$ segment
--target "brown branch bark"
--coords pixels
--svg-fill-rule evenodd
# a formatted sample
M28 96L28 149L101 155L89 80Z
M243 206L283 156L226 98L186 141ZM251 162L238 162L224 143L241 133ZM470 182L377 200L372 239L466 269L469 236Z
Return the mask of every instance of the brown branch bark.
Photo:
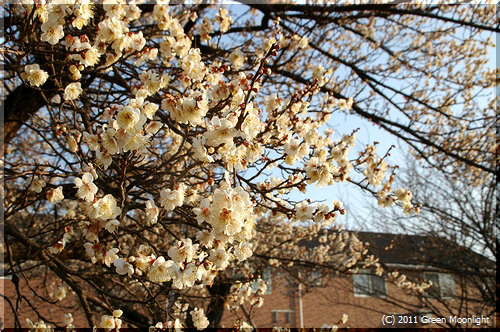
M46 98L49 99L53 97L56 92L51 83L47 82L44 86L44 91L35 89L25 85L21 85L14 89L7 97L1 107L4 112L4 125L2 129L2 134L4 138L3 147L0 153L0 157L3 156L5 148L16 135L24 123L41 108L46 105ZM45 90L46 86L50 90Z

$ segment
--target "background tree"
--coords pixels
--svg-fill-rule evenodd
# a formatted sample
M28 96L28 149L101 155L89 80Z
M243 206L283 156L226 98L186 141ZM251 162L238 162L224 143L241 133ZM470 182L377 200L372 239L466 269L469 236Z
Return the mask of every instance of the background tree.
M458 291L450 298L432 292L441 292L438 285L427 290L427 296L421 296L422 306L437 317L482 315L489 316L496 314L496 258L499 230L496 191L497 181L495 176L487 176L478 187L461 177L450 175L435 169L423 169L413 158L407 157L408 163L404 170L404 176L400 177L403 184L414 188L414 201L420 202L421 211L418 216L403 217L395 211L385 213L376 209L374 214L375 226L386 231L425 236L427 243L419 250L412 253L412 259L428 266L432 266L453 275L455 280L454 286ZM448 321L448 327L456 328L461 326ZM433 280L434 284L438 284L438 280ZM396 303L397 299L390 299Z
M221 302L234 279L244 281L259 273L259 265L280 260L297 260L297 243L290 235L298 230L280 219L299 224L314 221L313 226L302 225L304 238L316 236L321 227L329 227L344 210L339 202L331 206L307 201L297 202L288 195L294 188L305 192L308 185L350 181L372 192L382 191L410 213L416 210L404 188L393 194L394 168L376 154L376 144L365 146L356 157L348 154L355 141L355 132L335 133L325 128L334 112L354 112L407 142L424 161L448 172L458 171L476 183L495 170L494 134L490 130L495 122L493 102L478 106L475 97L494 82L494 72L482 70L488 48L493 45L490 34L495 31L495 6L390 4L382 5L248 5L234 8L232 15L218 6L106 3L102 6L79 0L73 4L3 4L2 11L5 27L2 51L5 96L4 155L6 256L10 272L17 271L28 284L35 272L53 276L76 295L90 326L96 325L96 313L112 313L115 307L124 311L102 317L101 327L119 326L122 319L132 326L146 326L172 318L169 324L176 324L173 305L165 306L167 299L189 302L192 307L200 307L203 299ZM348 252L330 257L313 255L299 265L321 264L345 272L358 260L363 249L356 240L346 236ZM201 328L221 315L210 311L208 322L201 310L190 310L184 322ZM228 265L248 273L238 277L223 276ZM254 251L261 260L249 267L241 267ZM277 242L257 245L267 230ZM477 146L488 152L478 158Z

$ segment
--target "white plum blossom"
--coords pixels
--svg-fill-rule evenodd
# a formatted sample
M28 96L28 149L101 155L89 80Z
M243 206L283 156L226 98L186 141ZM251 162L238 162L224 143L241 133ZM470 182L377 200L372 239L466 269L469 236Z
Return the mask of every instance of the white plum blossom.
M239 330L245 332L250 332L254 330L254 328L247 322L245 321L240 325Z
M145 126L145 130L148 134L153 135L155 134L162 128L163 124L159 121L151 121Z
M219 10L219 14L217 15L215 20L219 23L220 27L220 31L223 33L228 31L233 21L232 17L228 15L228 10L225 8L220 8Z
M120 223L118 220L114 219L107 222L106 223L104 227L108 232L113 233L115 232L118 227Z
M194 94L182 100L182 105L180 109L180 113L177 117L177 121L181 123L189 122L192 125L196 125L201 124L203 118L206 114L208 110L208 106L205 99L203 94L195 93Z
M114 313L112 313L115 318L120 318L122 316L123 312L121 309L117 309L112 312Z
M209 249L213 247L213 242L215 238L213 233L212 232L200 231L197 234L197 239L200 243L200 245L202 245Z
M238 260L239 261L243 261L249 258L253 253L251 247L252 249L252 244L247 242L241 242L238 247L234 250L234 254Z
M63 300L67 295L68 289L68 287L66 286L60 286L58 288L54 294L54 297L59 301Z
M154 115L158 109L159 108L158 104L152 103L146 103L148 104L144 105L143 109L144 114L148 119L153 120Z
M117 122L119 126L125 130L130 130L134 128L135 126L139 121L140 117L140 113L138 109L133 108L129 106L124 106L118 113L117 118Z
M313 79L320 79L322 77L325 72L325 69L322 65L318 65L313 68L313 76L312 74Z
M72 25L76 28L78 29L82 29L94 15L94 13L92 9L92 3L89 1L83 1L74 9L73 14L74 14L76 18L72 21Z
M88 146L90 150L95 151L99 151L100 147L99 140L99 136L97 135L91 134L87 132L84 132L83 135L83 140Z
M161 198L160 199L160 205L166 209L167 211L171 211L172 210L176 207L183 205L185 189L184 185L180 185L178 189L174 190L168 189L163 189L160 193Z
M193 80L201 80L206 72L206 67L202 61L200 49L196 48L191 48L186 56L182 58L181 65L185 75L189 78Z
M199 274L199 270L195 263L192 262L185 265L183 272L182 270L182 279L177 281L180 281L182 280L182 286L177 288L193 287L194 283L198 280ZM180 286L180 282L176 283Z
M22 74L21 72L21 76L23 79L28 81L30 85L35 86L37 87L42 85L47 81L48 77L48 73L40 68L38 64L35 64L31 65L26 65Z
M63 25L58 24L57 22L52 22L54 21L50 20L42 24L42 31L44 31L40 39L53 45L57 44L64 36Z
M109 250L108 250L104 256L104 264L109 267L119 258L117 254L119 251L119 249L117 248L113 248Z
M121 275L123 275L128 274L129 278L134 272L134 270L133 265L128 262L123 258L117 258L113 263L113 264L116 268L116 272Z
M312 219L315 208L314 206L310 204L305 200L303 200L295 205L295 209L296 213L295 214L295 218L299 221L307 221Z
M95 168L92 163L87 163L89 164L84 163L82 167L82 171L91 173L94 179L98 179L98 176Z
M292 165L298 160L302 160L309 151L309 145L305 142L301 142L299 139L293 138L286 144L285 143L284 150L287 156L286 157L285 162L290 165Z
M201 202L198 207L193 208L193 212L196 214L196 218L198 222L200 225L204 222L209 222L211 213L210 205L211 206L209 199L205 198Z
M92 202L94 201L94 197L98 190L97 186L93 183L94 178L91 173L85 172L81 179L79 178L75 178L75 187L78 188L77 195L77 197L84 200L88 202Z
M99 59L101 55L96 47L89 47L87 50L83 51L81 55L78 55L77 59L81 62L80 63L86 67L92 67L96 65L99 61Z
M100 150L96 151L96 158L97 164L103 167L105 171L112 163L112 158L110 154L105 150L104 151Z
M54 329L49 325L47 324L42 320L38 321L37 323L33 323L30 319L26 318L26 322L29 329L35 331L46 331L44 330L50 331Z
M51 203L55 204L59 202L64 199L63 191L62 190L62 186L58 186L57 188L48 190L46 196L47 200Z
M306 183L313 183L317 182L317 185L320 186L326 185L332 181L333 177L328 163L321 163L317 157L311 157L305 164L306 176L309 178Z
M181 278L181 272L178 265L173 262L172 260L166 261L163 256L159 256L152 265L148 273L148 277L150 281L157 282L165 282L169 281L173 279L175 281Z
M237 70L241 69L244 63L245 57L242 51L238 49L235 49L229 56L229 60L233 69Z
M402 188L400 188L394 191L395 196L396 194L397 199L405 203L409 203L411 201L412 197L412 193L410 190Z
M197 138L194 138L193 140L194 158L195 158L205 163L210 163L214 161L213 157L212 157L207 153L207 149L203 146L202 141Z
M105 133L104 133L100 135L102 147L106 150L109 155L113 155L118 153L120 152L120 148L116 139L115 140L115 136L117 133L116 129L112 128L108 128Z
M221 144L225 144L230 145L233 143L233 139L236 135L237 131L234 127L235 123L225 118L221 119L215 116L210 122L208 128L209 129L204 135L207 145L215 147Z
M318 235L324 226L330 226L345 211L341 203L317 204L307 200L294 204L290 195L295 188L303 192L313 184L320 186L351 180L349 171L364 172L368 185L377 187L379 205L401 204L405 212L414 211L411 192L405 188L392 191L392 182L384 182L386 173L393 168L375 154L375 146L368 147L354 159L347 156L355 141L355 133L336 139L332 130L322 135L330 115L339 108L348 110L355 101L320 95L334 69L325 69L314 57L305 62L299 58L309 51L309 39L294 32L280 30L279 17L272 21L273 37L265 32L256 34L257 45L250 40L239 47L228 44L220 33L228 32L233 22L227 9L221 8L211 18L197 18L205 12L170 10L168 0L161 1L143 15L141 1L109 0L97 5L89 0L38 0L30 4L25 0L22 18L33 20L37 28L28 30L35 39L34 49L47 55L43 67L55 75L52 88L46 83L50 75L37 64L24 65L38 55L19 54L20 78L31 87L43 87L51 103L48 110L30 120L34 128L49 133L47 137L26 137L27 159L32 157L30 148L44 148L43 158L19 164L19 177L30 183L26 202L30 205L39 198L34 193L42 193L51 204L64 200L63 187L52 184L55 179L74 179L76 194L59 206L36 206L37 211L56 211L57 227L39 228L45 232L75 227L75 233L66 229L63 237L47 234L46 250L53 255L61 253L70 239L84 248L95 270L129 277L126 286L141 296L143 287L183 289L182 299L213 284L216 276L229 275L223 269L242 267L243 277L250 282L233 286L227 302L261 307L266 283L253 275L262 269L247 260L256 252L274 258L267 262L273 266L288 264L287 255L313 260L329 267L332 249L342 253L334 262L354 267L361 259L361 249L340 238L322 236L313 254L303 252L298 244L301 239ZM179 313L182 320L172 318L155 326L180 328L190 313L194 327L201 330L210 325L203 309L197 307L190 311L186 307ZM108 330L121 328L122 311L107 308L97 325ZM278 77L280 66L288 70L302 65L304 83L294 85ZM229 52L206 58L199 41L211 47L223 46ZM187 21L195 26L187 35L183 28ZM45 144L55 136L62 145ZM272 176L265 176L273 167L281 169ZM56 297L63 298L69 288L63 288ZM332 79L332 89L343 84ZM199 40L191 35L197 28ZM283 88L272 87L277 81ZM49 58L56 53L56 63ZM42 175L50 183L48 189Z
M35 177L32 182L29 188L29 190L34 191L32 192L40 193L45 186L46 184L46 182L42 179L38 177Z
M74 320L71 313L68 313L64 315L64 323L67 330L74 328L73 324L72 324Z
M290 47L293 48L298 48L303 49L307 47L308 45L308 38L305 36L300 36L296 34L294 34L290 43Z
M73 82L75 83L71 83L65 88L64 95L64 99L67 100L74 100L78 98L81 94L83 91L82 87L80 82Z
M107 195L100 199L93 205L93 209L91 215L94 218L98 218L104 220L113 219L121 213L121 209L117 206L115 198L111 194L107 194Z
M146 212L146 222L149 224L154 224L157 222L159 213L159 209L155 204L155 202L151 199L149 199L146 203L145 214Z
M210 255L208 258L214 265L214 267L218 270L223 270L228 266L230 257L226 250L224 248L218 247L220 248L212 249L210 251Z
M162 82L162 78L158 74L151 70L149 70L141 73L139 76L143 85L142 89L146 95L151 95L157 92L162 86L164 82Z
M203 42L206 42L212 38L210 35L210 34L214 32L213 27L211 21L208 17L205 17L202 24L199 27L199 33Z
M182 263L184 262L188 263L192 261L195 253L198 247L198 244L193 245L192 240L189 238L178 241L177 246L173 246L168 250L168 254L174 262Z
M207 211L208 202L205 202L202 209L193 211L197 214L198 222L206 221L212 225L214 230L219 238L223 238L226 236L233 236L238 234L251 219L251 204L249 196L242 187L239 186L234 189L224 190L216 189L213 196L213 201L210 210L210 214L207 218L208 210Z

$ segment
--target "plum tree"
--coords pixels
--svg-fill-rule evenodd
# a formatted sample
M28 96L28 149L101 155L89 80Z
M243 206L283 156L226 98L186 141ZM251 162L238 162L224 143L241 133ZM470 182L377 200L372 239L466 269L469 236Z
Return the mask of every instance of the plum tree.
M5 255L8 273L18 273L28 285L38 272L50 275L59 291L53 296L60 300L71 290L91 327L119 328L124 320L129 326L218 326L223 304L236 282L256 282L265 264L320 266L340 271L350 271L363 257L364 247L354 236L338 230L327 237L321 250L299 260L300 239L316 237L322 229L336 227L336 215L346 213L340 202L321 203L291 199L292 190L306 191L310 185L326 186L346 181L378 194L381 205L399 204L407 214L419 211L406 187L392 191L396 167L390 164L388 152L378 156L376 143L359 148L357 156L349 153L356 141L356 131L336 133L327 126L331 117L342 112L357 114L405 141L424 162L449 172L458 172L479 184L484 174L494 174L496 165L495 134L491 130L496 120L492 98L481 104L475 98L496 81L494 71L484 69L495 26L495 5L373 4L242 4L233 6L105 1L101 4L81 0L3 3L2 16L5 24L2 45L4 106L3 147ZM50 305L59 305L54 299L36 295ZM263 286L256 293L254 304L258 305ZM202 301L211 301L205 312ZM31 298L18 296L29 303Z

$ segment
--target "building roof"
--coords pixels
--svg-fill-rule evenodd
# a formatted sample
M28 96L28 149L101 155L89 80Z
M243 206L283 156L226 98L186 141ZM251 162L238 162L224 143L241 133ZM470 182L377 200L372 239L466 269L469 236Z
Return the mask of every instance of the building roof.
M434 267L440 269L453 270L460 266L469 268L473 270L496 269L496 263L466 247L458 245L451 241L442 237L384 233L366 232L356 232L357 236L360 241L369 244L368 253L380 259L380 262L384 264L393 264Z
M440 270L469 270L473 272L496 270L496 262L482 255L475 252L471 249L439 236L431 236L385 233L369 232L361 232L347 231L354 235L362 242L368 245L368 255L373 255L379 259L380 263L387 265L402 265L413 268L432 268ZM319 240L316 238L311 240L303 240L298 243L308 248L313 248L320 244ZM339 232L338 229L330 229L325 232Z

